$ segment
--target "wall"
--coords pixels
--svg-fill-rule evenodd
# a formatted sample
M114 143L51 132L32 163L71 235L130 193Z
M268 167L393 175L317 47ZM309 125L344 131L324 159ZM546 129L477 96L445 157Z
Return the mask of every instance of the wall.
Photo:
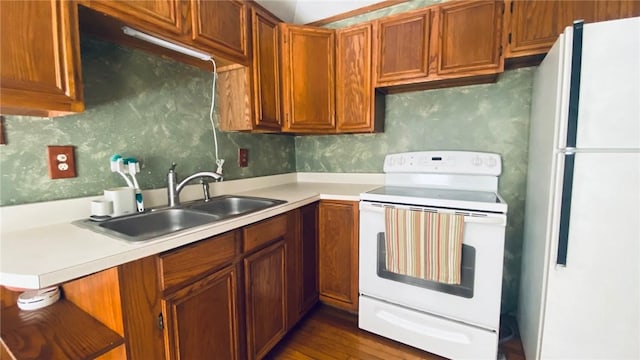
M0 147L0 205L9 205L102 194L104 188L125 185L124 180L110 170L110 157L117 152L125 157L136 157L143 164L138 180L142 189L166 187L165 175L172 162L176 162L179 178L199 170L216 170L213 136L209 116L211 97L212 74L189 66L142 52L83 36L81 41L82 65L86 111L81 114L48 119L22 116L6 116L5 127L7 145ZM294 139L290 136L218 132L219 156L225 160L224 173L226 179L233 179L284 173L295 171ZM47 176L46 145L75 145L78 178L51 180ZM242 168L237 167L237 150L240 146L250 149L250 167ZM213 116L217 124L217 110Z
M380 18L381 17L392 15L432 5L447 1L448 0L409 0L409 1L377 10L364 14L355 16L342 20L333 22L324 26L328 28L340 28L355 24Z

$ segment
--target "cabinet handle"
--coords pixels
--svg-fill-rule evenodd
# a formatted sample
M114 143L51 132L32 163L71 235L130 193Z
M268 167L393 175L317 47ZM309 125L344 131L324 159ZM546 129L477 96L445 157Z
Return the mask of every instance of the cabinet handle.
M164 328L164 323L163 314L161 313L160 312L157 319L158 321L157 323L159 330L163 330Z

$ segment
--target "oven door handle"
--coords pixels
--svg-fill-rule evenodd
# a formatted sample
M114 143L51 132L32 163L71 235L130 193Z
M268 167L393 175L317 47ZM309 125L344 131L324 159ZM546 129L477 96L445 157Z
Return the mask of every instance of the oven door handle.
M478 216L464 215L464 223L484 224L493 225L506 225L506 215L502 214L498 214L484 215ZM410 206L399 206L383 204L372 204L360 202L360 210L362 211L373 212L381 214L384 214L386 207L395 208L399 208L413 210L419 210L422 208ZM426 211L438 212L438 209L429 210L431 209L423 208L428 210ZM455 212L439 211L442 213L446 213L451 214Z

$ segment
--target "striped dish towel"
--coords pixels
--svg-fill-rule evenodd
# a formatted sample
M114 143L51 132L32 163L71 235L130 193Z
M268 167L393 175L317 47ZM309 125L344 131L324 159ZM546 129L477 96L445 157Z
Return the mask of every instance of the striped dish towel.
M385 241L387 270L394 273L449 284L460 284L461 278L461 262L464 216L460 215L427 212L387 207L385 211L385 222L386 232Z

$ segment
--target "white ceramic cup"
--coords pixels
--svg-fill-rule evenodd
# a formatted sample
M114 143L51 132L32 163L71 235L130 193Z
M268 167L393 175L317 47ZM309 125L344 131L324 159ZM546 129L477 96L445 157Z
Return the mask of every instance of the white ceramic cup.
M118 216L135 213L136 211L135 193L135 189L127 187L119 187L117 188L112 188L104 190L104 196L106 201L112 201L113 205L113 211L112 216Z
M91 203L91 215L94 216L108 216L112 214L113 212L113 202L109 200L92 200Z

